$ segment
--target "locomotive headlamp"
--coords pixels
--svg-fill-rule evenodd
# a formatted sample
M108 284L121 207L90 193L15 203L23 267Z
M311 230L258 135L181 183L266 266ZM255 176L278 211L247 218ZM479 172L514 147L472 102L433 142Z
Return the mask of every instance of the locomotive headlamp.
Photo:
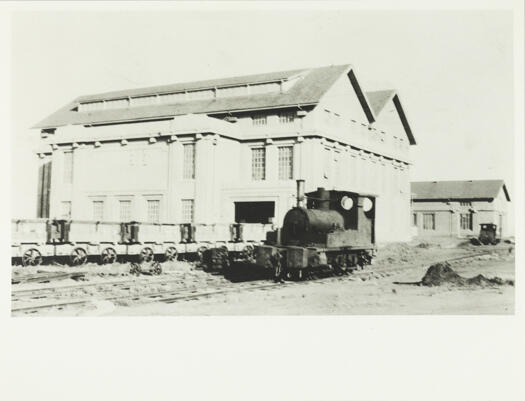
M344 210L348 210L352 209L354 203L352 199L353 198L347 197L349 196L344 196L341 200L341 206Z
M367 197L363 201L363 208L364 212L367 212L371 210L373 206L373 203L371 199Z

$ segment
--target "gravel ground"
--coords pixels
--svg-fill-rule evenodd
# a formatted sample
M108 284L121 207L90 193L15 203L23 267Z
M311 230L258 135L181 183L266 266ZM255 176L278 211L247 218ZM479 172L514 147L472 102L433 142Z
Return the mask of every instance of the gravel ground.
M473 260L463 260L452 264L452 268L465 278L482 274L488 277L498 276L504 279L514 280L514 256L508 246L480 248L448 240L443 242L428 243L392 244L380 248L374 265L369 267L372 273L369 277L360 278L345 276L339 280L315 281L261 290L254 290L214 295L196 300L181 301L171 304L156 303L112 302L102 299L110 295L119 295L122 290L115 289L114 294L108 293L108 287L94 286L79 292L64 293L58 288L54 298L52 293L49 300L80 299L91 298L91 303L87 306L42 312L37 314L66 316L163 315L339 315L370 314L374 315L423 314L514 314L514 286L484 287L456 287L449 285L437 287L425 287L402 283L418 282L423 277L428 267L435 262L487 250L493 251L499 249L498 253L480 256ZM85 276L79 281L68 279L54 280L49 283L24 283L13 285L13 290L49 287L58 287L86 283L100 283L133 280L139 287L136 292L142 293L160 290L158 280L176 280L179 288L197 287L200 291L232 284L221 276L207 273L186 262L171 262L162 264L163 272L161 276L142 276L135 278L129 275L129 264L115 264L111 266L87 265L80 267L54 266L42 266L29 268L13 267L13 277L19 278L29 274L48 272L82 272Z
M151 304L128 307L117 307L110 315L297 315L392 315L435 314L443 315L466 314L514 314L514 286L488 287L456 287L450 286L426 287L404 284L394 284L394 282L417 282L425 275L426 268L416 268L409 271L386 277L363 281L359 280L354 281L346 280L324 283L311 282L306 285L290 286L274 289L214 296L207 299L192 300L174 304ZM514 279L514 260L489 260L485 259L466 265L453 266L457 272L466 277L470 277L481 273L489 277L496 275L506 279Z

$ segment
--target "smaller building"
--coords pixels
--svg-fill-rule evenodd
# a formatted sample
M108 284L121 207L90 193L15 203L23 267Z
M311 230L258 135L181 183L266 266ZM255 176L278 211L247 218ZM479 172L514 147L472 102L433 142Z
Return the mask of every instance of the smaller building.
M448 236L465 237L479 234L480 224L491 223L496 224L498 235L503 237L511 235L509 221L509 208L510 196L503 180L471 180L467 181L441 181L411 182L412 206L412 225L418 236L426 237L433 236Z

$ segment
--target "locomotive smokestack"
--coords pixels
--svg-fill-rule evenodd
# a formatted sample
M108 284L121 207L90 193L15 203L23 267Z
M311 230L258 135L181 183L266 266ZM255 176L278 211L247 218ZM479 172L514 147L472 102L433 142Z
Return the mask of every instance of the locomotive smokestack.
M321 210L329 210L330 196L330 192L324 189L326 188L318 187L317 192L318 204L318 208Z
M297 193L296 197L297 203L297 207L305 207L304 201L305 199L305 180L301 179L297 179L299 180L296 180L297 186Z

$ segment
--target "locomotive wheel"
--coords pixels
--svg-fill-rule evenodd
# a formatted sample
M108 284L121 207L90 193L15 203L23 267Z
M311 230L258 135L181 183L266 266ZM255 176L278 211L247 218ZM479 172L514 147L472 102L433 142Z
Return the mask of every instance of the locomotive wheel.
M153 261L154 257L154 253L152 249L149 247L145 247L140 251L139 258L140 262L149 262Z
M22 265L25 266L36 266L41 264L43 259L41 254L40 251L34 248L32 248L25 251L22 257Z
M101 253L101 263L104 264L111 264L116 262L117 260L117 253L115 249L111 247L106 247Z
M74 249L73 250L70 255L70 262L72 266L78 266L82 265L87 262L87 253L83 248L79 247Z
M304 277L303 273L303 269L296 269L292 270L287 270L285 275L286 277L286 279L296 281L302 281Z
M165 260L168 261L172 261L177 259L178 253L177 249L174 247L168 247L165 252Z
M253 245L249 244L248 244L243 248L242 253L243 258L249 260L253 259L254 249Z

